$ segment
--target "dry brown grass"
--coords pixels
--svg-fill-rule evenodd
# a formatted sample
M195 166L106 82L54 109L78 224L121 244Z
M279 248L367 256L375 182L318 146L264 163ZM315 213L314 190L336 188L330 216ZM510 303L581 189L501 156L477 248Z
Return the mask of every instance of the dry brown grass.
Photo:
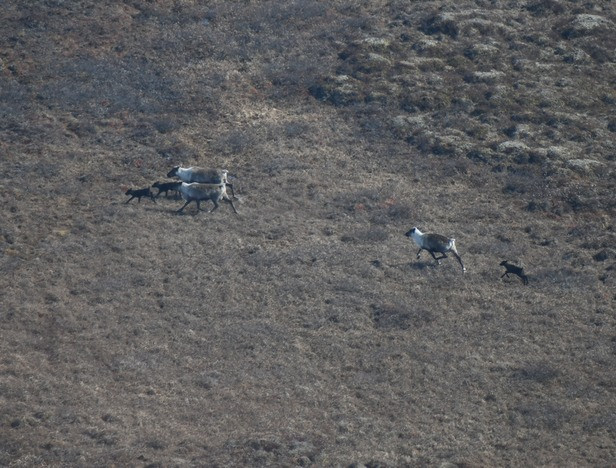
M242 9L223 2L130 2L105 4L86 2L8 2L0 16L0 203L0 464L8 466L457 466L542 465L608 466L616 460L615 302L614 69L614 11L607 6L568 2L403 2L247 2ZM175 215L180 202L169 198L124 205L126 188L150 185L178 163L227 167L235 177L239 217L224 205L214 213ZM402 234L414 225L454 237L469 272L463 275L452 258L437 267L427 254L416 260L416 247ZM503 258L524 263L530 285L513 278L499 280Z

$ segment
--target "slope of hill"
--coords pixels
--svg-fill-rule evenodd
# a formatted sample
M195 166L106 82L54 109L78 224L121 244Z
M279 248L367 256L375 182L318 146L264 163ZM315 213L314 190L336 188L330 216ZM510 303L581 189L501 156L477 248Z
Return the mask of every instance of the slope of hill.
M8 466L203 466L491 466L508 465L605 466L616 461L616 314L616 173L616 10L608 3L547 0L384 1L249 1L238 3L158 0L113 2L19 1L1 3L0 94L0 331L0 464ZM171 198L125 204L124 190L151 185L176 164L226 167L234 176L239 216L224 204L216 213L175 213L182 203ZM438 266L403 235L411 226L455 237L467 274L450 258ZM504 258L523 263L531 281L524 287L517 277L500 279Z

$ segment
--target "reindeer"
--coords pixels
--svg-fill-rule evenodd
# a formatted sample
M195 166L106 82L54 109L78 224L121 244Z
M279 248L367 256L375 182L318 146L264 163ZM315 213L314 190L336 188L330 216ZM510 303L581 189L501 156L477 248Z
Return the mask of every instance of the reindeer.
M419 258L422 250L427 250L437 262L439 264L442 259L447 258L446 252L452 252L460 264L464 273L466 269L464 266L461 258L457 251L454 238L449 238L439 234L434 234L430 233L426 234L422 233L417 227L414 227L405 234L407 237L411 237L420 247L416 257ZM441 253L442 256L438 257L434 253Z
M238 214L232 200L226 193L226 184L224 183L213 184L193 183L187 183L183 182L179 188L182 197L186 202L178 211L180 214L190 202L195 201L197 205L197 209L201 212L200 203L201 201L210 200L214 203L214 208L209 212L211 213L219 207L218 202L222 200L226 201L230 203L235 213Z
M232 197L236 198L234 194L233 185L228 182L228 171L224 169L206 169L194 166L186 168L179 166L175 166L168 172L167 177L178 177L183 182L190 183L194 182L214 184L223 183L230 188Z
M500 265L505 267L506 269L505 273L500 277L502 278L506 276L509 277L509 273L517 275L522 281L524 285L528 285L528 279L524 272L523 267L516 266L510 263L506 260L505 260L500 263Z
M139 203L142 197L149 197L155 204L156 202L154 197L149 187L141 189L128 189L124 194L132 196L125 203L129 203L132 199L137 198Z

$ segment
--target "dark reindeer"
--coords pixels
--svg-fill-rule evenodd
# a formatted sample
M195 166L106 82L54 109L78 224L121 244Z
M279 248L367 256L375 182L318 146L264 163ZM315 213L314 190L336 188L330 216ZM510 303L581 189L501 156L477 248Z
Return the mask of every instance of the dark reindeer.
M132 199L137 198L139 203L142 197L148 197L155 203L156 203L155 199L149 187L145 187L147 188L140 189L134 190L136 189L128 189L125 193L125 195L130 195L131 197L125 203L129 203Z
M528 285L528 279L524 272L523 267L516 266L510 263L506 260L505 260L500 263L500 265L505 267L506 269L505 273L500 277L502 278L506 276L509 277L509 273L517 275L522 281L524 285Z
M154 198L158 198L164 191L166 199L168 196L168 191L175 191L179 192L179 187L181 186L181 182L170 182L166 183L160 182L156 182L151 186L158 189L158 192Z

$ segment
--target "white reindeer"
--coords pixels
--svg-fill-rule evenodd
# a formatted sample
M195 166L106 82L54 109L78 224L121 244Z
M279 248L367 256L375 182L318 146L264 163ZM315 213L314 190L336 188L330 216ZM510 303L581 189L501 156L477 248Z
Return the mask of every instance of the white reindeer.
M206 169L194 166L185 168L180 166L176 166L171 169L167 175L167 177L178 177L183 182L189 183L193 182L213 184L223 183L230 187L233 198L235 198L233 189L233 185L228 182L228 171L224 169Z
M462 267L463 272L467 272L464 266L461 258L457 251L455 244L455 239L438 234L427 233L427 234L422 233L417 227L414 227L405 234L405 235L412 238L420 248L417 254L417 258L420 258L421 250L427 250L437 262L439 264L442 259L447 258L446 252L452 252ZM437 257L434 253L441 253L442 257Z
M190 202L195 201L197 205L197 209L201 212L200 203L202 201L210 200L214 203L214 207L210 212L210 213L217 209L219 205L218 202L222 200L226 201L230 203L236 215L237 211L231 199L226 192L226 184L224 183L212 184L196 183L187 183L183 182L179 187L179 191L182 197L187 202L177 211L182 213L184 209Z

